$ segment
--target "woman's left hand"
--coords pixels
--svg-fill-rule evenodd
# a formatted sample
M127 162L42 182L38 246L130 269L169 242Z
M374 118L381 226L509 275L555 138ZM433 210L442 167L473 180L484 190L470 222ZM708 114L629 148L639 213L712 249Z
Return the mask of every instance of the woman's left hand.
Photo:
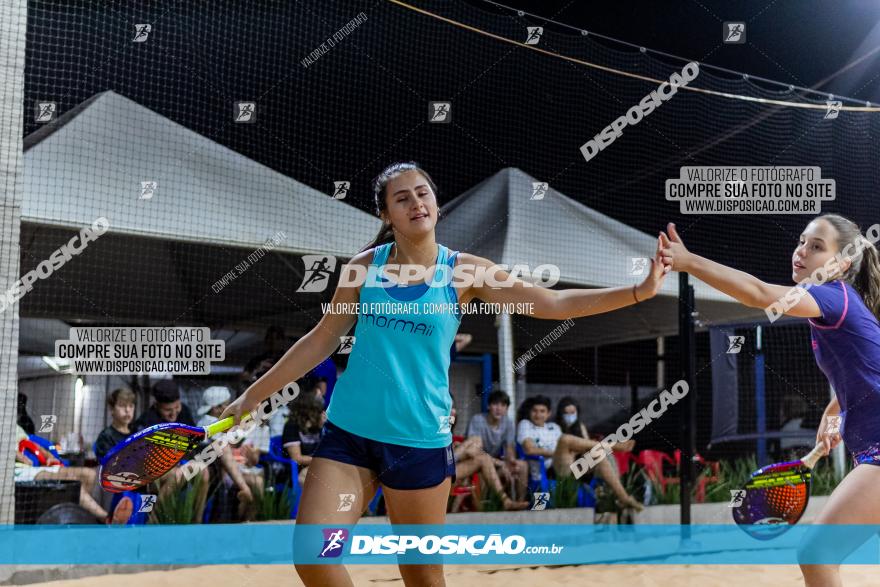
M640 302L646 300L655 296L661 287L666 275L661 255L661 241L658 236L658 243L657 250L653 259L651 259L651 267L644 281L636 287L637 298Z

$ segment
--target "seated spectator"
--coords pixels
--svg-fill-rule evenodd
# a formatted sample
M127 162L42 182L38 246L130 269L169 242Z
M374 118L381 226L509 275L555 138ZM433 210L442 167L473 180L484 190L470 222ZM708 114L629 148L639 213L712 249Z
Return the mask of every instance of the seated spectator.
M153 387L152 392L154 403L136 419L132 427L134 433L154 425L166 422L175 422L192 426L197 425L189 408L181 402L179 389L176 381L172 379L164 379L157 382Z
M590 438L586 426L579 418L580 412L579 404L570 396L565 396L558 402L555 421L564 434L569 434L583 438Z
M262 489L262 476L243 474L229 447L220 454L219 461L222 468L238 489L238 496L240 507L239 515L247 520L253 517L255 513L251 507L254 501L251 486L256 487L258 491ZM231 400L232 392L227 386L211 386L203 392L202 402L198 410L200 418L197 426L206 427L216 422Z
M311 372L297 381L297 383L300 392L298 397L311 396L317 398L324 404L324 396L327 385L325 380L317 376Z
M480 436L469 436L460 442L453 442L453 451L455 462L455 476L457 484L466 483L471 476L478 471L481 475L484 483L488 483L499 495L502 501L502 505L505 510L523 510L529 507L529 501L512 499L507 493L494 464L494 460L484 449ZM456 410L453 403L450 415L450 427L453 434L456 424Z
M202 401L197 413L199 417L197 425L201 427L206 427L218 421L219 417L231 400L231 393L230 389L224 386L212 386L203 391Z
M553 470L553 454L563 431L553 422L547 422L550 414L551 400L545 396L536 396L525 401L524 405L528 405L528 411L522 415L517 427L517 440L522 446L524 452L528 455L543 456L545 468L549 472ZM530 464L533 479L539 477L539 465L533 460Z
M264 425L252 430L244 440L229 451L224 452L221 458L224 469L234 481L240 473L244 485L238 484L239 490L239 502L244 509L250 505L249 495L256 493L262 493L265 476L262 467L258 466L259 460L259 450L256 450L256 457L251 461L249 451L253 447L252 436L259 436L259 431ZM220 385L207 388L202 397L202 404L198 411L200 416L199 426L209 426L218 420L232 398L232 390L227 387ZM256 512L248 510L239 512L246 519L252 517ZM239 473L232 473L232 469L237 469ZM249 488L245 493L244 488Z
M284 427L282 435L282 445L290 459L297 462L299 471L298 477L300 485L304 483L308 467L311 462L313 454L319 443L321 430L326 420L326 414L323 408L323 401L317 395L311 393L297 397L293 402L291 416Z
M308 375L314 377L318 382L325 410L327 409L337 377L337 368L332 359L328 357L314 368Z
M483 449L492 460L497 472L504 483L513 487L515 491L515 496L525 496L527 492L528 478L528 464L523 460L517 459L515 447L516 431L513 423L507 414L510 403L510 399L507 393L501 390L495 390L488 397L488 412L475 414L469 422L465 436L471 438L478 437L481 441Z
M567 477L573 474L570 467L573 461L599 442L590 439L563 433L562 429L555 422L548 422L551 408L551 400L545 396L531 397L529 416L520 421L517 428L517 439L527 455L536 455L544 458L545 467L559 478ZM605 481L623 506L641 510L644 506L627 493L620 481L614 458L604 458L595 468L595 473ZM630 440L625 443L618 443L613 450L628 451L632 449L634 441ZM539 464L531 463L533 475L538 472L533 469Z
M120 388L113 391L107 398L107 402L111 415L111 425L103 430L99 435L94 446L95 455L99 461L115 446L131 434L130 425L133 419L136 400L136 396L130 389Z
M94 469L82 467L66 467L48 451L36 444L31 448L41 460L45 461L45 465L35 466L32 460L18 449L22 440L28 440L30 435L20 426L16 425L14 475L14 482L19 483L37 480L70 480L79 481L80 485L79 505L93 515L102 523L125 523L127 519L110 519L107 511L98 504L92 496L97 480L97 475Z
M557 407L556 422L559 426L564 434L568 434L582 438L590 439L589 433L585 424L579 417L581 412L579 405L571 396L565 396L560 401ZM631 451L635 443L634 439L619 445L618 451ZM589 472L582 477L582 481L589 483L596 471L594 470ZM617 468L617 461L612 459L612 467ZM618 469L617 474L621 474Z

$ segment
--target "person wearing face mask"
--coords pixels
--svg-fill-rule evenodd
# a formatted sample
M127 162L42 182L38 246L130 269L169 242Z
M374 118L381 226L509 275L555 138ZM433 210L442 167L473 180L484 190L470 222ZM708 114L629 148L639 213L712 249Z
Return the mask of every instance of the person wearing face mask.
M559 402L557 408L556 421L563 433L570 434L584 438L589 438L586 426L579 418L580 414L579 404L570 396L565 396Z
M556 422L562 430L564 434L568 434L587 439L590 438L586 425L580 418L581 413L579 405L573 397L569 396L565 396L560 401L557 407ZM627 452L632 450L636 443L632 439L624 443L619 443L615 446L615 450L622 452ZM619 475L620 471L616 467L616 463L612 463L615 470L614 474ZM586 479L592 478L592 472Z

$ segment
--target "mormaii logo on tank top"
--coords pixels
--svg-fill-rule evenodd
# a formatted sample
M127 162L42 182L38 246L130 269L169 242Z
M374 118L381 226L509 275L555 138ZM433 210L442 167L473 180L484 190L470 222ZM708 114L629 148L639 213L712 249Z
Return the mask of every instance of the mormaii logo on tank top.
M390 318L382 314L363 313L359 318L367 324L397 332L422 335L430 337L433 334L434 326L420 321L406 320L395 318Z

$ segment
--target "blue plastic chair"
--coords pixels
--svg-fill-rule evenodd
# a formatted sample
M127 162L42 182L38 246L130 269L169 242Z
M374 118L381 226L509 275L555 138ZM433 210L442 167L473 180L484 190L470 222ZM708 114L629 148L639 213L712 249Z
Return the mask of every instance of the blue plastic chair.
M291 479L289 497L291 512L290 518L294 520L298 511L299 500L302 492L298 479L298 464L293 460L288 457L282 445L281 439L281 434L270 438L269 452L260 454L260 462L270 467L272 463L279 463L287 467ZM278 482L275 486L275 492L283 492L285 485Z
M603 481L594 477L588 486L586 484L582 483L579 487L577 498L577 507L588 507L595 508L597 502L595 490Z
M517 457L526 461L536 461L539 465L538 469L540 473L540 477L532 477L531 466L529 473L529 481L528 488L531 493L538 491L545 492L550 492L556 488L556 480L548 478L544 457L539 455L527 455L524 450L521 444L517 442L515 445L517 452ZM596 502L594 489L601 481L595 478L591 480L589 488L582 483L578 486L576 507L595 507Z
M139 493L131 491L124 492L115 494L111 503L110 512L114 511L119 502L122 498L127 497L132 500L133 509L131 515L125 525L145 525L149 516L149 512L139 512L143 505L143 495Z
M529 491L533 493L537 491L548 492L555 488L555 480L549 479L546 468L543 456L537 455L527 455L521 445L518 441L515 445L517 453L517 458L527 462L534 461L538 463L538 469L541 475L535 478L532 474L532 467L529 467L529 482L528 487Z

